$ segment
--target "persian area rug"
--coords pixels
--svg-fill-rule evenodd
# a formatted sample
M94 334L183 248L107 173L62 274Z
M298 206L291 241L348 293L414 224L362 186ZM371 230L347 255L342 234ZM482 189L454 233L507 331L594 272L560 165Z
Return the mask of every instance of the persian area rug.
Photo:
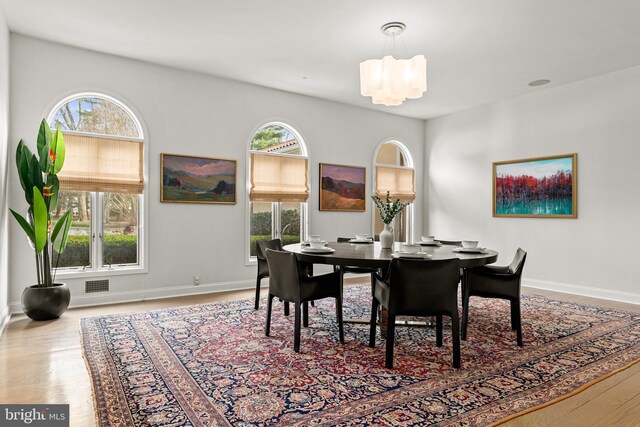
M384 342L380 337L374 349L368 347L368 325L345 324L345 345L339 344L333 299L324 300L309 308L310 327L302 329L301 354L293 351L293 315L284 317L281 303L274 303L271 337L264 337L265 307L254 312L252 300L174 308L143 313L82 319L81 325L82 345L93 386L99 426L413 426L488 425L567 395L615 371L632 364L640 358L640 314L556 301L538 296L524 296L523 301L523 348L519 348L509 322L510 309L506 302L476 298L471 300L468 340L461 345L462 369L453 369L450 326L445 322L444 347L435 346L435 329L397 327L394 370L384 369ZM370 285L345 287L345 316L368 317L370 308Z

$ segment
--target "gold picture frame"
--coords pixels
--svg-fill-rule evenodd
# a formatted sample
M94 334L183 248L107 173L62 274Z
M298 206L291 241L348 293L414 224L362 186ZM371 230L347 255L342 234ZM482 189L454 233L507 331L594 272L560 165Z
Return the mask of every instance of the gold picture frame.
M164 203L194 203L217 204L237 204L237 160L228 159L161 153L161 169L160 201Z
M493 162L493 217L544 218L577 218L578 174L577 153L505 161Z
M344 165L325 163L319 163L319 210L324 211L351 212L364 212L366 209L366 167Z

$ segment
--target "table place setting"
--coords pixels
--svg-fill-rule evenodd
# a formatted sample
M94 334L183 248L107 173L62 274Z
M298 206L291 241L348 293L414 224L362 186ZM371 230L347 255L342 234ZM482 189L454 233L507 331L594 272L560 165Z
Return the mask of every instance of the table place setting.
M371 238L368 234L364 233L356 233L355 238L349 240L349 243L360 244L372 244L373 242L373 238Z
M461 245L463 246L452 249L452 252L461 253L487 253L486 248L478 247L478 241L468 240L462 240Z
M432 256L431 254L425 252L421 252L422 247L417 244L402 244L400 251L395 252L391 253L393 258L403 258L420 259L424 259L428 258Z
M435 236L421 236L421 241L417 243L422 246L429 246L438 247L443 245L439 242L435 240Z
M320 235L311 235L308 244L309 246L301 249L301 252L306 253L322 254L326 254L335 252L335 249L326 246L327 241L321 239Z

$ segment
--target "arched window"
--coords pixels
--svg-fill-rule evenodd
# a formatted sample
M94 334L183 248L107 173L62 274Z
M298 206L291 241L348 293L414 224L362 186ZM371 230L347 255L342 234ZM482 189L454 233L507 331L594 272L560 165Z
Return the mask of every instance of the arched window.
M144 135L139 121L130 109L115 99L102 94L82 93L63 99L50 113L48 121L52 129L60 128L64 135L66 150L65 164L59 176L60 188L57 210L51 215L56 219L69 208L72 212L73 220L69 242L65 251L53 260L65 271L106 272L119 269L134 269L143 267L142 234L142 201L144 186Z
M415 196L415 175L414 162L410 152L404 144L395 140L388 140L379 145L374 155L373 182L373 193L385 198L388 190L393 199L399 198L403 201L409 203L406 209L395 218L393 223L395 241L412 241L414 208L413 203ZM378 236L385 227L374 208L374 235Z
M280 122L271 122L259 128L252 137L249 149L250 159L248 175L249 217L248 255L250 260L255 259L255 245L257 241L280 238L284 244L297 243L305 238L307 230L307 203L309 190L307 148L298 132L290 126Z

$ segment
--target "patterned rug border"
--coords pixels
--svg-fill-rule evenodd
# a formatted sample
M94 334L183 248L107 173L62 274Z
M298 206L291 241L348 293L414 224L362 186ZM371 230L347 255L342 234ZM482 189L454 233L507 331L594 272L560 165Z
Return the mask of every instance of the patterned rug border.
M640 358L625 366L611 372L586 384L567 394L556 398L550 401L515 414L513 414L505 418L488 425L487 427L495 427L517 418L545 408L579 394L589 388L609 378L630 368L640 362Z
M98 396L96 392L95 380L88 357L90 352L85 347L89 345L86 341L83 332L83 322L88 320L101 318L144 317L154 313L159 313L169 310L175 310L215 306L219 304L227 304L226 310L233 310L235 306L240 306L244 303L253 301L252 297L234 299L224 299L217 301L179 305L160 308L144 311L130 311L118 313L79 318L78 329L80 337L80 344L82 355L91 385L91 389L94 417L98 427L105 425L109 420L100 418L98 403ZM536 406L511 415L487 425L487 427L496 427L515 419L545 408L577 395L595 385L640 363L640 357L626 365L591 381L568 393ZM528 291L523 297L534 305L536 297L545 302L554 302L590 310L608 310L632 317L640 316L638 312L628 309L613 308L591 303L575 302ZM349 287L366 284L368 281L349 283Z

